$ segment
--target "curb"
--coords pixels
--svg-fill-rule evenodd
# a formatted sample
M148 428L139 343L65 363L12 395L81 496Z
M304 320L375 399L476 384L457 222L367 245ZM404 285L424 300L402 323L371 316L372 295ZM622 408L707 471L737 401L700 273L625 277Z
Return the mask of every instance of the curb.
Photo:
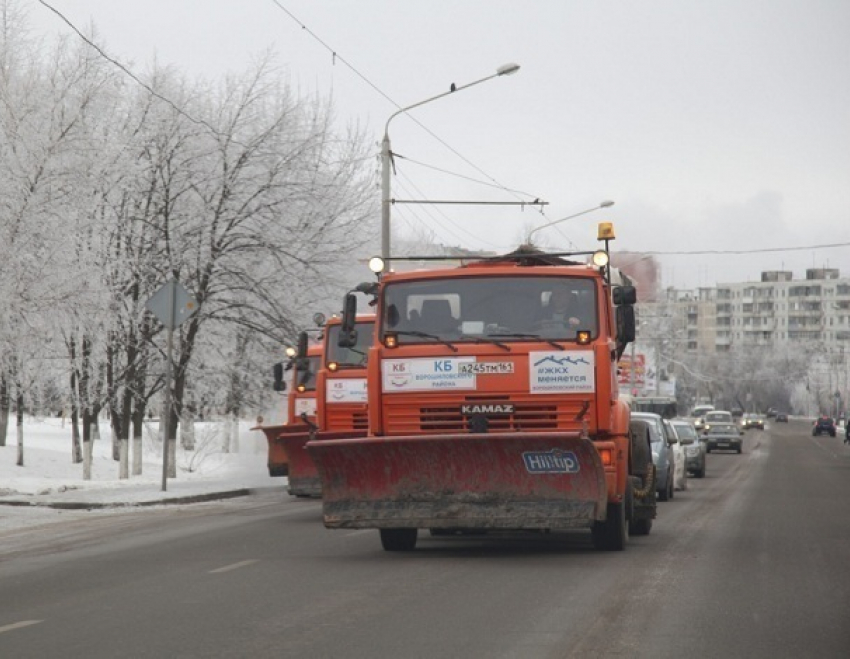
M33 507L50 508L64 510L94 510L116 508L147 507L154 506L199 503L233 498L268 492L287 492L286 486L270 486L272 487L244 488L232 490L134 502L111 502L51 501L39 502L19 499L9 500L0 500L0 505L26 507Z

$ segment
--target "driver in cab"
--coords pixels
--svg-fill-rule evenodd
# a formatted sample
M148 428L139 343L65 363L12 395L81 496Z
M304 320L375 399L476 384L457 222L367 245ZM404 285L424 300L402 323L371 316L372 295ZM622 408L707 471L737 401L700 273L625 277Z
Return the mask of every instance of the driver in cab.
M547 324L552 323L556 323L561 324L572 329L577 329L581 322L571 309L571 293L565 289L557 288L551 293L548 307L546 309L547 315L544 316L543 322Z

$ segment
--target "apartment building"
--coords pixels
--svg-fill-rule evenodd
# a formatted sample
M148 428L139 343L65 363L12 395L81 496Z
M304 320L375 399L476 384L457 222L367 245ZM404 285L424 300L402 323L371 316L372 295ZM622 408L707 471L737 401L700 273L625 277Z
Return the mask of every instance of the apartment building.
M805 279L794 279L791 271L764 271L759 282L722 283L713 288L701 288L694 291L669 288L653 302L639 304L638 317L646 320L656 334L660 332L669 340L684 346L688 352L713 353L739 348L792 344L796 342L817 343L828 349L850 348L850 278L841 278L839 269L827 268L806 269Z

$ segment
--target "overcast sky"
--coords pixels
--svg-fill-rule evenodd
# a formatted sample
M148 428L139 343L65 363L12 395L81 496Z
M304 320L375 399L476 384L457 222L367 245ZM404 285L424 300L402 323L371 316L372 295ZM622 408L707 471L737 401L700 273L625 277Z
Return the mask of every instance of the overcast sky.
M753 251L850 242L850 3L846 0L547 0L136 0L47 0L82 30L93 22L108 52L141 74L153 59L178 67L188 75L215 78L244 70L265 50L275 51L283 76L304 93L333 95L340 123L357 122L372 135L377 156L385 122L394 111L494 73L499 64L520 63L519 73L487 81L399 116L389 125L393 151L407 159L399 162L391 196L399 199L527 201L536 197L548 203L543 216L530 207L395 205L393 224L432 232L438 242L475 249L510 250L534 227L613 200L616 205L538 232L534 240L550 248L594 248L597 221L614 221L618 237L613 249L670 253L700 250L743 251L749 254L659 256L665 284L685 287L757 279L763 269L791 269L797 279L810 267L838 267L850 277L850 246L767 253ZM30 20L35 30L49 36L69 28L37 0L21 0L31 6Z

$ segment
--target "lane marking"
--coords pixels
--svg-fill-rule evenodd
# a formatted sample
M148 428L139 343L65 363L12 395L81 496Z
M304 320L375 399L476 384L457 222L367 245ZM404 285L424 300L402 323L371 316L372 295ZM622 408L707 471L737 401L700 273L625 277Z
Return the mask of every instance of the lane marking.
M374 529L363 529L359 530L350 532L343 534L347 537L365 534L374 531Z
M15 623L0 627L0 633L2 633L38 624L43 622L43 620L29 620Z
M253 564L258 562L258 559L250 559L215 569L209 571L210 575L211 574L221 573L233 570Z

